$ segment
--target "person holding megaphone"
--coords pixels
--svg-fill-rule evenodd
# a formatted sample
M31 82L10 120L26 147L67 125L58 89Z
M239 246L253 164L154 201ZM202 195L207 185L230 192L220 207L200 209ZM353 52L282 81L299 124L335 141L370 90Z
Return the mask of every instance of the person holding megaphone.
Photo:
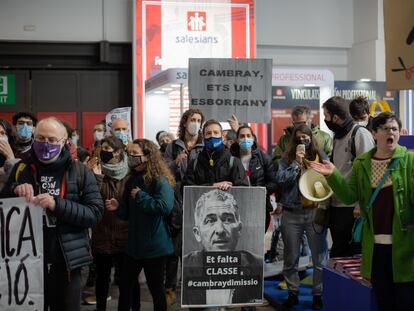
M277 180L279 184L283 185L280 197L280 203L283 207L281 226L282 237L284 244L284 263L283 272L289 292L289 296L283 305L288 308L299 303L298 297L300 281L298 273L298 266L302 236L305 232L310 247L314 271L313 278L313 298L312 309L317 310L323 308L322 299L322 268L325 263L327 255L326 236L326 230L321 226L314 223L316 211L317 203L305 198L301 193L299 189L299 179L312 162L321 162L328 159L327 155L319 148L310 128L306 125L298 125L292 134L289 146L285 154L280 161L277 176Z

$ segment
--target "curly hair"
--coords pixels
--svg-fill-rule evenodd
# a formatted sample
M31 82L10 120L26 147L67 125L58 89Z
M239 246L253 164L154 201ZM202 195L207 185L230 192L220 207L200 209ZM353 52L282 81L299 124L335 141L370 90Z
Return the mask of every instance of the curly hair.
M193 116L195 114L199 114L201 117L201 126L204 122L204 116L200 109L190 109L186 111L185 111L182 116L180 120L178 131L178 136L180 140L184 141L185 133L185 126L187 122L187 120ZM198 140L197 143L199 143L202 141L201 128L200 126L200 131L198 136Z
M161 154L157 145L153 142L149 140L145 139L136 139L131 143L139 145L148 160L146 169L144 177L145 184L149 185L157 180L162 176L166 178L169 184L174 188L176 184L175 180L170 170L164 160Z

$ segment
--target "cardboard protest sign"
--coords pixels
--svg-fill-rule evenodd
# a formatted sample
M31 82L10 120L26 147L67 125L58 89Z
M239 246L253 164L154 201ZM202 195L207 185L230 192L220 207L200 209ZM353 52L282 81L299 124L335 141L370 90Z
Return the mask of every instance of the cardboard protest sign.
M107 114L105 119L107 128L107 134L109 135L112 128L112 121L115 119L123 119L127 121L128 123L128 135L129 139L132 139L131 122L131 107L122 107L120 108L116 108L112 110Z
M384 27L385 41L386 63L386 83L389 90L414 89L414 1L400 0L384 0Z
M215 119L219 121L225 121L230 118L234 113L241 122L253 122L270 123L272 64L272 59L225 59L191 58L189 61L189 86L190 108L200 109L207 119Z
M263 266L264 230L266 197L266 189L262 187L233 187L228 191L224 191L211 187L203 187L193 186L184 188L183 250L182 291L181 306L220 306L254 304L260 304L263 300Z
M26 202L24 198L13 198L0 200L0 254L1 258L0 263L0 310L43 310L44 299L43 294L44 289L43 270L44 266L43 261L43 246L42 209Z

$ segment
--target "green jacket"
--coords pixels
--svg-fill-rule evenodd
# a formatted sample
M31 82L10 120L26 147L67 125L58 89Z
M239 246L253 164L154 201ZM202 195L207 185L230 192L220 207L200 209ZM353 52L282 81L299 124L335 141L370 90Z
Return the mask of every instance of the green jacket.
M272 156L272 160L274 165L277 170L278 168L278 164L284 153L287 149L295 126L291 125L285 128L284 133L280 138L276 146L273 151ZM330 135L324 131L320 130L319 126L312 124L311 128L313 136L315 137L318 144L318 147L324 151L329 158L332 153L333 145L333 141Z
M393 272L394 282L405 282L414 281L414 229L412 226L414 223L414 152L408 152L406 148L398 145L394 153L393 158L401 158L396 168L391 172L391 176L393 185L394 207L394 211L392 235L392 252ZM364 208L368 203L372 192L371 179L371 159L377 150L375 148L370 151L362 154L354 160L351 174L347 182L342 176L339 170L335 169L333 174L326 179L339 199L348 205L358 201L361 207L361 211L367 219L364 224L363 230L362 251L362 266L361 273L363 277L371 278L371 272L374 242L373 224L372 215L372 208L367 213ZM410 228L406 227L410 224Z
M142 174L135 172L129 178L126 183L122 201L120 203L117 213L118 217L124 220L128 221L128 239L126 249L126 253L135 259L152 258L160 257L169 255L174 252L172 241L166 225L165 219L170 213L173 207L174 197L174 191L165 177L161 176L158 180L149 185L145 184ZM137 186L142 190L137 193L135 198L131 198L130 191Z

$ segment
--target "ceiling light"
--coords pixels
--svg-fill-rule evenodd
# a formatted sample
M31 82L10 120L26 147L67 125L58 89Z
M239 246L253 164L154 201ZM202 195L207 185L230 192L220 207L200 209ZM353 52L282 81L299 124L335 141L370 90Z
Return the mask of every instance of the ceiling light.
M369 82L372 80L369 78L362 78L358 81L363 82Z
M304 87L316 87L316 84L304 84Z
M166 92L162 91L154 91L154 94L163 94Z
M178 84L171 84L170 87L174 88L178 88L182 85Z
M174 88L165 87L167 88L162 88L162 91L172 91L173 89Z

